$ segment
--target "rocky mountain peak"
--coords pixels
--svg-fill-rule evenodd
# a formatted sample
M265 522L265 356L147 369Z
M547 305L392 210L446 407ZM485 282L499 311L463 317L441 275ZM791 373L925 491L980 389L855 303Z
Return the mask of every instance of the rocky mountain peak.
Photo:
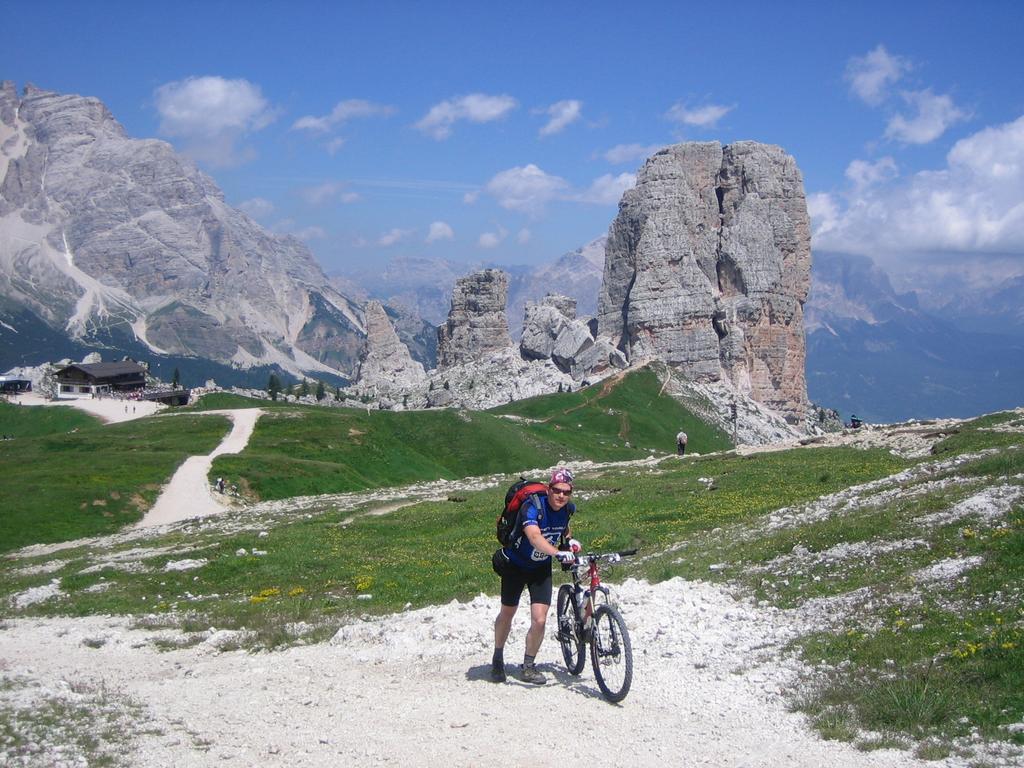
M695 382L726 380L740 391L782 413L794 423L800 422L807 407L803 307L810 284L810 231L801 175L794 160L779 147L746 141L724 146L716 142L679 144L665 148L649 158L638 174L636 186L625 193L609 233L597 329L635 363L646 359L661 359Z
M0 294L53 330L77 339L109 343L112 337L143 343L156 353L197 356L240 367L274 363L295 373L315 371L351 374L363 338L358 308L330 285L308 249L295 238L276 237L227 204L216 184L164 141L131 139L100 100L27 87L20 100L11 82L0 88L0 290Z

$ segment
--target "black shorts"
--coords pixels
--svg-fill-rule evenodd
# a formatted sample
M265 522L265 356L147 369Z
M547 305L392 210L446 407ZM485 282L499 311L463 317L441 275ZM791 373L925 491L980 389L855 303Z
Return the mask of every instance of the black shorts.
M501 578L501 605L506 606L518 606L524 588L528 587L532 604L550 605L552 600L552 571L550 562L536 569L522 569L510 563L499 548L492 557L492 566Z

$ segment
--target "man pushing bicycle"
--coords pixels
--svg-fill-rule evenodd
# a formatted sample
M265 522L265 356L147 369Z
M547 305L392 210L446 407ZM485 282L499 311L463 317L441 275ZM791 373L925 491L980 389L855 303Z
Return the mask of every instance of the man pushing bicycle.
M529 588L531 604L531 625L526 637L524 661L520 678L525 682L541 685L547 681L534 664L543 639L547 615L552 601L552 556L569 563L574 559L573 551L560 551L557 545L560 540L569 539L570 550L580 550L579 543L571 539L570 516L574 508L570 503L573 487L573 475L568 469L559 468L552 473L546 492L530 496L521 506L516 528L508 545L498 550L494 557L494 569L501 577L501 607L494 623L495 644L492 660L491 679L496 682L506 681L503 652L523 590Z

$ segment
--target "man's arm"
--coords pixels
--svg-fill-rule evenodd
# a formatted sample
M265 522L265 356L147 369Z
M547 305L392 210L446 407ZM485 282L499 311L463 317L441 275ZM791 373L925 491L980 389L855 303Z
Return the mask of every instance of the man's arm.
M524 527L525 534L529 542L534 549L550 556L556 556L559 551L555 546L551 544L544 538L538 525L532 524Z

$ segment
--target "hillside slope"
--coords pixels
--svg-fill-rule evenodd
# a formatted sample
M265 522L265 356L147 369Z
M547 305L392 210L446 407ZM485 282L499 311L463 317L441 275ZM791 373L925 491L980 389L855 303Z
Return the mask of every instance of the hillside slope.
M93 759L127 751L133 764L221 764L229 757L275 765L441 759L452 765L477 765L493 748L493 733L507 713L535 711L539 695L550 707L584 708L589 721L633 735L608 753L623 765L695 750L716 765L964 768L969 765L1016 766L1024 755L1024 624L1024 409L965 422L916 423L823 436L802 447L580 467L574 531L590 549L640 548L641 556L610 577L633 637L636 665L633 691L619 709L597 701L591 673L567 676L550 637L538 660L552 682L540 690L485 682L496 584L488 563L502 475L258 504L239 513L52 548L28 547L0 561L0 648L14 662L0 691L0 711L10 714L8 754L78 755ZM310 645L254 655L233 653L237 647L277 648ZM590 737L581 731L566 743L581 751ZM521 619L510 641L518 653L525 627Z
M216 474L239 479L239 485L258 500L347 491L428 480L503 472L512 475L534 468L569 462L639 459L674 452L676 432L685 427L690 435L690 451L705 452L729 447L727 436L700 421L676 401L661 392L658 378L648 369L639 369L607 382L573 392L537 397L485 412L445 410L403 412L317 409L273 410L261 419L249 447L238 455L218 458L213 468Z

